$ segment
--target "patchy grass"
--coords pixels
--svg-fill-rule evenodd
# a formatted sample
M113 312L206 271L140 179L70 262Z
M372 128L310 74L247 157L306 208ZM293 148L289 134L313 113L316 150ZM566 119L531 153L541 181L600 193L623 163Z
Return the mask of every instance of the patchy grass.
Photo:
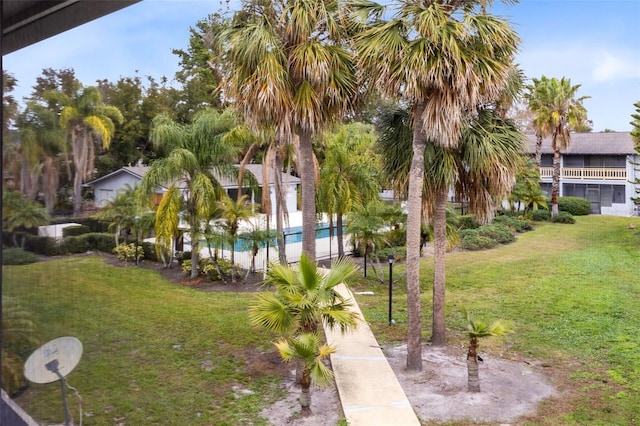
M39 327L38 338L42 343L60 336L76 336L83 344L84 352L80 363L68 377L69 384L78 389L83 400L84 423L94 425L130 424L135 425L210 425L265 424L258 414L262 407L281 396L280 385L282 366L268 336L251 328L246 313L252 294L242 293L206 293L170 284L156 272L131 267L125 268L108 266L98 257L73 257L25 266L3 267L3 294L18 298L23 306L31 310ZM45 385L32 385L16 401L35 418L48 424L62 422L62 413L59 382ZM78 401L70 394L70 406L75 420L79 420Z
M559 385L569 386L569 392L561 399L549 401L542 406L539 415L531 420L533 424L635 424L640 407L640 344L637 339L640 323L640 232L627 228L630 223L640 224L638 218L619 218L599 216L576 217L574 225L539 223L535 231L519 235L515 243L486 251L451 253L447 255L447 309L448 343L464 345L464 322L459 310L464 305L477 317L489 320L503 318L515 329L516 333L500 339L492 339L480 349L507 353L511 356L539 362L555 375ZM393 318L398 322L394 327L387 326L388 306L388 287L372 280L360 279L355 291L375 291L373 296L358 296L358 301L376 336L383 345L406 339L406 279L403 265L395 265L394 278L402 277L394 288ZM428 341L431 325L431 305L432 259L422 260L421 277L424 339Z

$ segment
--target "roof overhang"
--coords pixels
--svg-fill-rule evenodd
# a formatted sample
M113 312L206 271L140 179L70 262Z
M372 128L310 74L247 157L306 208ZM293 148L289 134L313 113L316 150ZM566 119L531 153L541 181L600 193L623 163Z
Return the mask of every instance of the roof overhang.
M3 56L17 50L58 34L141 1L142 0L1 0L1 21L2 35L0 39L0 49Z

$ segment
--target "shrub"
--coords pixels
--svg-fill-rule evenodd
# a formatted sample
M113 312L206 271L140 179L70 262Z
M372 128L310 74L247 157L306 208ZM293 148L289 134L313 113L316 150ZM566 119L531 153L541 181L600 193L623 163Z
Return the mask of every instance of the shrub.
M121 244L114 248L113 251L117 256L118 258L126 264L130 261L135 262L136 256L136 252L139 259L142 259L144 256L144 251L142 246L132 243L130 244Z
M480 227L480 225L476 219L473 215L463 215L458 217L458 221L459 229L476 229Z
M488 225L484 225L477 229L479 235L484 236L490 238L494 240L500 244L506 244L514 241L515 237L514 236L507 226L500 224L492 224Z
M591 204L589 200L583 198L577 197L558 197L558 207L559 211L567 212L574 216L589 215L591 208Z
M530 212L530 214L533 220L539 222L544 221L548 221L551 219L550 212L549 210L544 209L540 209L538 210L534 210Z
M496 224L500 224L508 227L512 229L517 232L524 232L529 231L533 229L533 225L529 221L521 219L517 217L511 216L495 216L493 223Z
M63 228L62 233L64 239L66 237L77 236L89 233L91 231L90 230L87 226L83 225L73 225L75 226L70 226Z
M2 260L4 265L23 265L37 262L38 260L37 256L30 252L25 251L19 248L10 248L2 250Z
M480 234L478 229L467 229L460 232L460 245L463 249L470 250L479 250L492 248L499 244L495 240L488 237Z
M51 237L41 236L33 236L29 235L26 239L25 244L25 249L31 252L39 254L46 256L53 256L58 255L65 254L57 243L56 239Z
M54 218L50 221L52 225L58 224L69 223L76 223L85 226L89 229L87 232L101 233L105 233L110 232L108 228L109 224L108 222L101 221L93 217L64 217L60 218Z
M565 211L560 211L556 217L552 219L553 224L554 223L573 224L575 223L575 218L569 213Z

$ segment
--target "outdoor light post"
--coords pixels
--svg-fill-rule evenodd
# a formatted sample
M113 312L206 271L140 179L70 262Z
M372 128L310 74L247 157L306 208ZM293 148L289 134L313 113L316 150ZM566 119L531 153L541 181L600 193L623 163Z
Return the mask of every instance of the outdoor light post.
M388 315L389 325L393 325L395 323L392 319L392 283L393 269L393 265L395 258L393 254L388 255L389 269L389 300Z
M135 263L137 267L139 265L139 261L138 250L139 244L138 237L139 239L138 232L138 223L140 218L136 215L134 219L134 227L136 235L135 246Z

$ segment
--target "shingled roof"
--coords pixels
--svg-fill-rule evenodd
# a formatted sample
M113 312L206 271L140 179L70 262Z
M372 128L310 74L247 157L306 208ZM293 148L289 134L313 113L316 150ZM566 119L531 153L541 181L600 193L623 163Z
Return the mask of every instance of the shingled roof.
M576 155L629 155L637 153L634 148L634 142L629 132L593 132L589 133L572 133L568 151L563 151L563 154ZM536 138L534 134L528 134L525 152L531 154L535 154ZM551 145L551 137L543 139L542 150L542 154L554 154Z

